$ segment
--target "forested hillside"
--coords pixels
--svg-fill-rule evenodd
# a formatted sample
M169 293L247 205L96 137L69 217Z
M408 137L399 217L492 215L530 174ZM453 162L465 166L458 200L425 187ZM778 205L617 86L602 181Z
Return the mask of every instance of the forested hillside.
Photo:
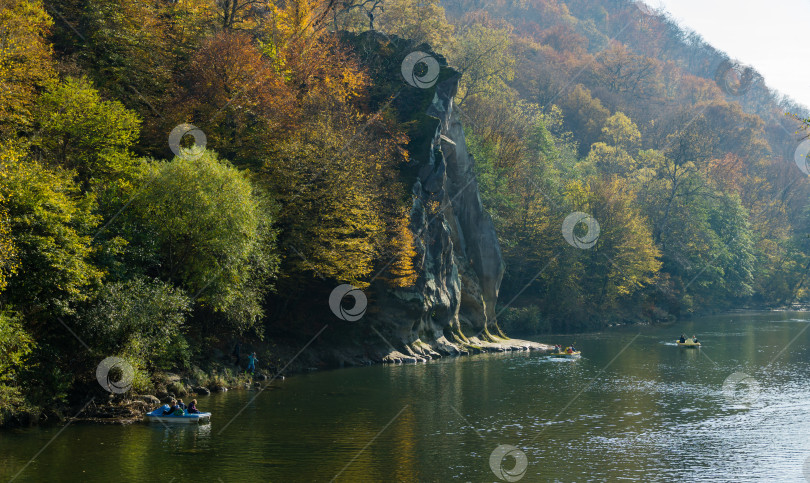
M671 18L640 3L621 0L571 1L544 0L510 2L450 1L444 3L447 25L431 16L414 27L405 20L411 16L405 1L387 7L374 18L380 29L425 39L437 46L463 74L457 105L463 113L485 203L495 220L507 267L499 301L509 305L500 322L528 324L527 329L560 331L602 326L611 318L658 320L746 304L773 306L807 300L805 278L809 265L806 147L799 147L806 134L799 121L809 116L806 108L773 91L754 69L737 63L701 40L699 34L681 29ZM596 244L589 250L572 250L559 233L565 217L577 210L593 216L601 230Z
M740 67L664 16L623 0L490 2L389 0L337 1L194 0L142 2L134 0L0 0L0 392L0 417L45 406L55 409L98 387L93 371L104 356L120 356L133 366L135 390L153 389L162 371L204 372L239 339L262 348L259 360L285 366L272 344L302 347L334 318L327 301L336 285L350 284L368 292L369 318L333 327L314 344L322 350L396 332L400 351L445 338L461 344L480 334L585 330L617 322L652 322L745 304L773 306L806 301L810 254L807 168L800 142L808 111L773 92L754 70ZM402 59L411 51L426 52L441 65L439 79L423 86L400 78ZM418 311L380 313L418 292ZM436 282L431 246L448 277ZM498 242L487 239L489 219L490 214ZM422 60L413 66L421 76L430 66ZM478 191L464 192L475 181L485 212L478 208ZM421 320L396 322L392 313Z

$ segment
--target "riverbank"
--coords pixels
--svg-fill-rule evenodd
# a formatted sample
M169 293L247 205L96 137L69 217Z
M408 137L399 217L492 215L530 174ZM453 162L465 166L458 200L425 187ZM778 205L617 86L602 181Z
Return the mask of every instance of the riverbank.
M123 394L107 393L100 388L93 388L81 402L46 413L42 411L32 410L15 415L3 428L63 423L67 421L75 423L127 425L141 421L146 413L171 400L181 398L187 403L192 399L235 390L275 390L281 387L280 382L289 376L312 371L378 364L413 364L441 358L516 351L550 351L554 346L521 339L505 339L493 337L488 340L472 337L463 344L455 344L444 341L438 345L430 345L418 342L409 344L403 352L391 348L368 352L360 356L352 349L309 350L302 351L293 345L271 346L277 357L266 366L259 365L257 372L251 375L235 364L219 350L214 352L206 370L196 367L189 371L178 373L157 373L152 375L152 390L140 395L129 391ZM264 353L268 348L259 346Z
M142 420L144 414L174 398L182 398L188 403L192 398L230 391L272 390L281 388L281 381L296 374L333 369L381 364L414 364L440 358L513 351L551 351L551 345L516 338L510 339L491 336L487 339L469 336L465 341L452 343L443 338L431 344L418 341L399 345L403 349L397 350L381 339L374 345L341 347L329 344L300 347L306 343L294 340L250 343L250 348L259 354L259 362L256 373L252 375L244 370L244 356L240 366L236 365L227 345L212 349L201 362L202 367L194 366L191 370L178 372L160 372L151 374L149 389L139 391L131 390L123 394L114 394L104 391L97 383L87 387L82 395L73 394L71 404L52 408L47 412L37 408L27 408L6 421L0 428L58 424L66 422L101 424L131 424ZM724 312L778 312L797 309L780 308L758 309L745 307ZM558 337L563 334L541 336ZM688 317L684 322L698 317Z
M66 421L101 424L130 424L142 420L144 414L173 398L183 398L187 403L191 398L229 391L262 390L281 388L279 382L296 374L333 369L381 364L414 364L440 358L511 351L550 351L551 345L520 339L468 337L464 342L450 342L443 338L431 344L416 341L408 344L399 344L402 349L398 351L381 339L374 345L340 347L330 344L306 346L306 341L276 339L272 342L252 342L249 347L259 354L258 372L252 376L244 371L244 355L241 366L236 366L230 352L232 347L225 343L206 354L201 368L197 366L188 371L151 374L152 390L112 394L104 391L98 384L88 387L82 398L76 395L71 398L72 404L54 408L47 412L37 408L28 408L9 419L0 428L58 424ZM802 310L810 310L810 306L797 307L764 308L748 307L726 310L719 313L758 312L776 312ZM536 337L558 337L572 334L545 334ZM615 328L638 324L615 324L609 328ZM681 320L686 322L700 317L692 315ZM644 325L670 326L673 322Z

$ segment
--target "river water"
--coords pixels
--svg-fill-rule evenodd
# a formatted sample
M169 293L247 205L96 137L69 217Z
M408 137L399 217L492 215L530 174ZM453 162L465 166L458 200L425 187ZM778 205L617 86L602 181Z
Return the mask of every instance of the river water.
M539 353L491 354L440 360L416 365L388 365L310 373L289 378L272 391L235 391L198 399L201 409L214 412L211 425L167 428L159 424L120 426L74 425L0 433L0 481L219 481L223 482L286 481L748 481L760 480L803 481L810 456L810 330L810 314L795 312L742 312L684 322L667 327L625 328L574 337L584 356L578 360L552 360ZM700 349L679 348L673 341L682 332L697 333L704 346ZM569 344L574 336L544 337L543 342Z

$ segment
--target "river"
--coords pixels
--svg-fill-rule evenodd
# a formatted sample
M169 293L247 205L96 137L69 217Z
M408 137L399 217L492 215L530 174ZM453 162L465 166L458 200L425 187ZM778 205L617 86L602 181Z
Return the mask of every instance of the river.
M752 481L756 480L805 481L805 465L810 466L810 354L808 350L810 314L798 312L741 312L681 322L667 327L621 328L593 334L541 338L543 342L566 344L575 339L584 356L578 360L552 360L539 353L510 353L451 358L415 365L385 365L310 373L289 378L270 391L235 391L198 399L200 408L214 412L211 425L188 427L136 424L125 426L74 425L0 432L0 481L148 481L153 482L354 481ZM699 334L702 349L679 348L673 341L682 332Z

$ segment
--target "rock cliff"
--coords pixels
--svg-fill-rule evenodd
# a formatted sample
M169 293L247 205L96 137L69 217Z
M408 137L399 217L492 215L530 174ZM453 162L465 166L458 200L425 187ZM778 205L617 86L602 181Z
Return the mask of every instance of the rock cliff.
M483 208L474 171L474 160L467 150L460 110L453 104L461 76L426 45L415 45L409 41L369 31L354 39L364 62L374 67L374 79L387 78L402 84L393 104L402 122L409 122L411 166L403 176L411 186L412 196L410 223L418 256L414 263L419 277L414 286L404 289L392 289L383 282L375 281L369 289L373 303L364 320L384 344L380 349L386 361L409 361L474 351L523 350L542 347L528 342L507 340L498 328L496 318L496 303L504 269L498 238L491 219ZM422 52L439 64L437 83L428 87L417 82L417 86L393 78L409 74L406 69L393 73L411 52Z

